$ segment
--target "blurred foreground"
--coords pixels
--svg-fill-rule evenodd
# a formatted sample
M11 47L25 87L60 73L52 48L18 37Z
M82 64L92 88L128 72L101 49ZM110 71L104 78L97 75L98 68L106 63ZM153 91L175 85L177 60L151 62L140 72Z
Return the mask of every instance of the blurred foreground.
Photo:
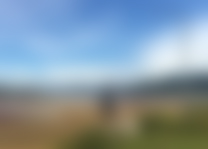
M85 94L80 91L77 95L69 96L61 96L57 94L53 97L59 98L59 100L52 100L52 96L48 101L49 96L37 94L16 94L16 96L11 96L11 92L7 93L1 93L0 122L0 148L5 149L112 149L135 149L139 148L152 149L183 149L187 148L192 149L204 149L208 148L208 108L206 83L202 85L192 85L192 90L185 85L174 88L172 84L168 82L164 88L164 81L163 85L155 84L142 85L139 89L134 87L138 91L125 89L119 91L111 88L97 90L96 94Z

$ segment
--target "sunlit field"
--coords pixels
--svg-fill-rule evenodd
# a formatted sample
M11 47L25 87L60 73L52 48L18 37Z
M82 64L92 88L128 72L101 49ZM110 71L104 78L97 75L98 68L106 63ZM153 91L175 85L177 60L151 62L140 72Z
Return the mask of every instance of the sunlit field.
M59 102L45 102L27 105L28 109L25 109L20 106L6 113L1 113L0 133L0 148L7 149L90 149L135 149L139 148L152 149L206 149L208 145L207 141L208 137L208 107L207 103L183 103L169 102L155 103L139 102L120 104L117 106L111 116L106 116L101 109L99 103L81 103Z
M66 141L62 148L65 149L73 148L80 149L127 149L131 148L132 149L142 148L149 149L206 149L208 146L207 140L208 138L208 119L207 121L208 114L207 105L203 106L196 106L188 107L181 109L184 112L172 111L168 110L166 111L159 109L148 109L148 111L138 118L133 133L127 132L123 130L117 131L111 129L111 131L107 130L99 129L91 129L79 136L74 142Z

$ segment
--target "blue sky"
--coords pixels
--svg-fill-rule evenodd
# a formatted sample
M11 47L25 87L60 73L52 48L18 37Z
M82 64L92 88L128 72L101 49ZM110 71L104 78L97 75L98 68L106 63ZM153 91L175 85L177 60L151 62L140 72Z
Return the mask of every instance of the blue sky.
M70 73L73 71L82 72L82 76L87 71L93 70L102 73L110 69L121 73L128 70L135 65L135 53L137 53L138 64L145 51L143 47L151 37L162 29L169 26L175 26L185 19L200 13L207 14L208 2L197 0L118 0L28 0L0 0L0 68L1 76L10 74L11 76L16 73L39 76L42 73L53 73L65 69ZM138 72L142 66L137 66ZM79 68L83 71L77 70Z

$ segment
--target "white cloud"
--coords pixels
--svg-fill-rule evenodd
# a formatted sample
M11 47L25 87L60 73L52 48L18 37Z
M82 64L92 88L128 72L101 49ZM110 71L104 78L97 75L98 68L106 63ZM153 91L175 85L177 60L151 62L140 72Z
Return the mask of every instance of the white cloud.
M162 31L161 31L148 41L145 48L146 51L144 55L144 59L143 64L145 69L145 73L151 76L163 76L168 74L179 73L183 72L188 73L186 72L194 73L198 71L208 71L208 20L207 16L200 17L194 18L183 26L179 26Z

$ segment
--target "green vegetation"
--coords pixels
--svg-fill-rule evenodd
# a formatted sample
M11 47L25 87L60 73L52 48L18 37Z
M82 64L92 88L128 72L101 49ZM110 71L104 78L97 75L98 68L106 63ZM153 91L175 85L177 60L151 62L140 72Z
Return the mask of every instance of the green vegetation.
M162 114L157 113L149 114L143 119L143 126L142 132L138 131L135 136L130 136L124 135L124 136L113 134L115 135L102 131L90 131L82 136L78 139L72 143L66 143L62 149L140 149L199 149L208 149L208 111L206 108L202 109L201 108L193 109L192 109L176 117L172 117Z

